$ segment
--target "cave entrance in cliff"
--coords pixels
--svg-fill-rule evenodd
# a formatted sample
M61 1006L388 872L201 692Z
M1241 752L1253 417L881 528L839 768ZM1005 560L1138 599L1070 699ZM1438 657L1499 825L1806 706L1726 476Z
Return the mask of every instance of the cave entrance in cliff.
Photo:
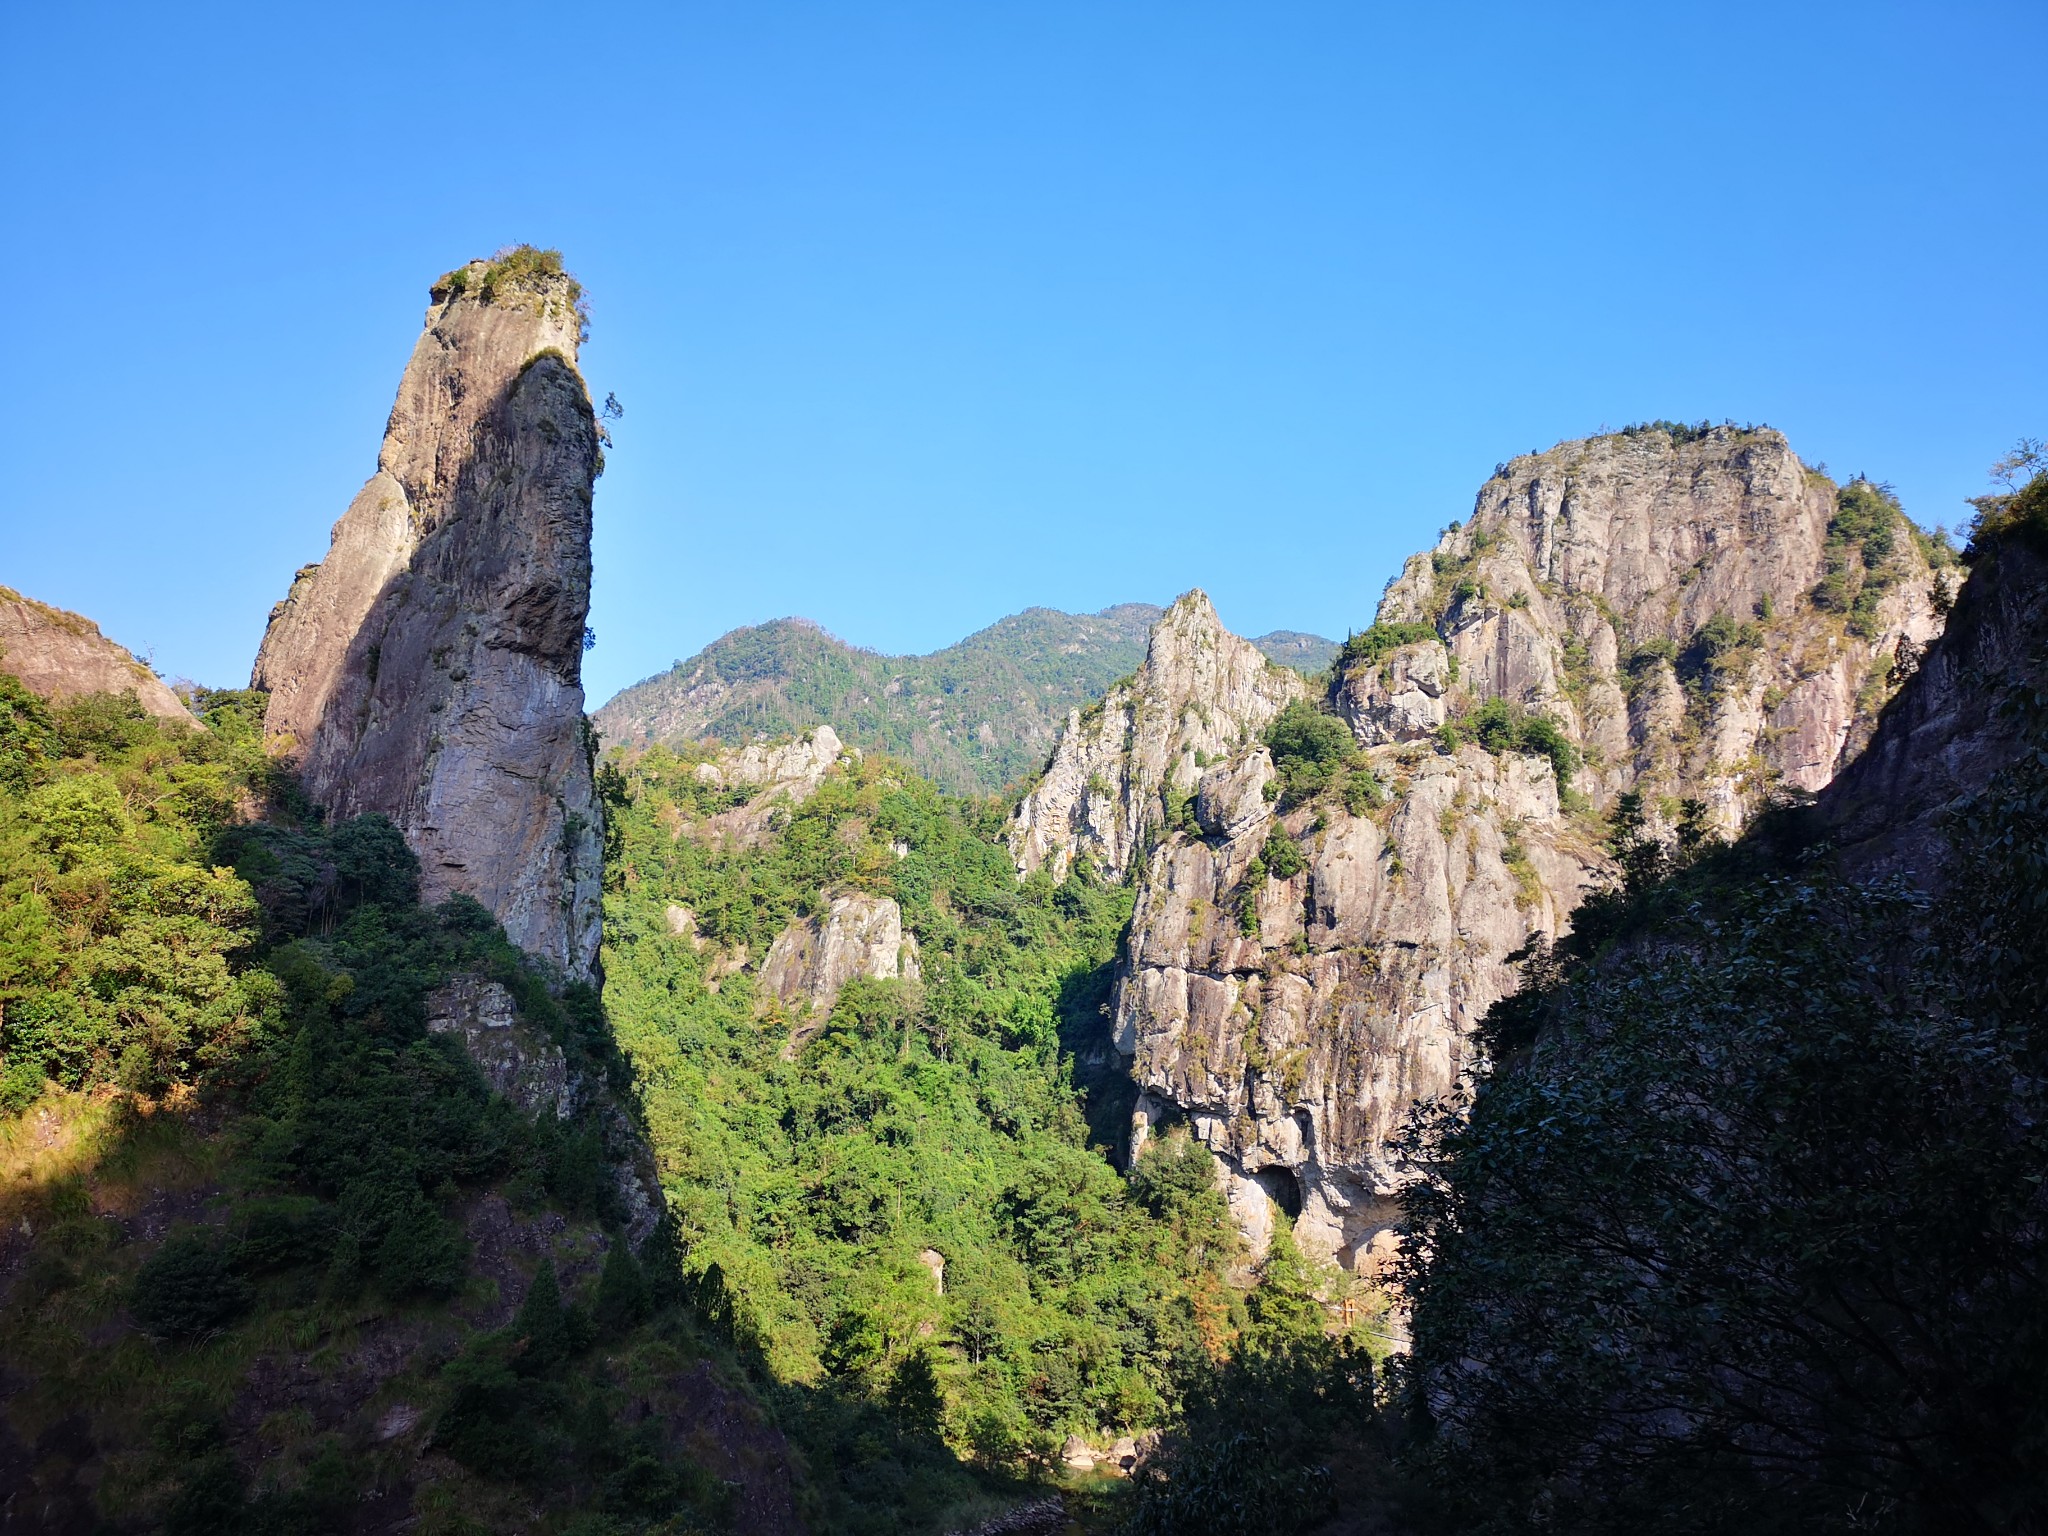
M1299 1179L1293 1170L1285 1167L1268 1167L1256 1171L1253 1175L1254 1180L1279 1207L1291 1221L1300 1216L1303 1200L1302 1189Z

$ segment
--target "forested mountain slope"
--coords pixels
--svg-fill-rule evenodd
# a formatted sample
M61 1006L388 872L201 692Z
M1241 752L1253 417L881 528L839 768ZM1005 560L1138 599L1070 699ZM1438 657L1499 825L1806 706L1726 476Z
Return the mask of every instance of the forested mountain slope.
M556 991L473 899L420 906L418 865L395 827L377 816L324 824L264 747L261 694L202 694L203 732L150 719L131 696L91 695L51 707L0 674L0 1347L0 1528L12 1531L284 1532L527 1529L535 1503L614 1509L629 1522L788 1500L786 1475L742 1466L740 1437L699 1434L706 1414L742 1412L744 1397L706 1343L649 1322L672 1270L643 1198L623 1071L589 987Z
M1005 618L953 646L926 656L887 656L850 646L804 619L785 619L734 631L671 670L622 691L593 715L606 745L676 744L700 739L737 743L830 725L852 744L902 757L953 794L987 793L1004 789L1040 771L1070 710L1091 703L1138 666L1160 608L1132 602L1082 616L1037 607ZM1282 663L1313 672L1328 664L1336 643L1289 630L1256 641Z
M918 1528L1039 1468L1102 1456L1171 1421L1241 1343L1308 1351L1334 1371L1351 1355L1325 1333L1315 1291L1331 1283L1288 1255L1262 1272L1248 1272L1203 1152L1181 1137L1163 1140L1124 1178L1090 1135L1081 1075L1096 1051L1128 891L1090 881L1017 880L1001 842L1002 806L948 797L890 759L789 749L778 756L655 749L615 757L603 776L613 847L605 958L607 1011L635 1075L691 1285L723 1328L760 1360L763 1388L803 1448L827 1520L849 1529ZM906 1431L876 1439L878 1410Z

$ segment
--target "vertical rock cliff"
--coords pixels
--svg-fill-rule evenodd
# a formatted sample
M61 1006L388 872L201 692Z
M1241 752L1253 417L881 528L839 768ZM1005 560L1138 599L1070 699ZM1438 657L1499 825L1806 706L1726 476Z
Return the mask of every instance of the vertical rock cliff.
M1770 796L1825 786L1940 624L1954 578L1879 487L1835 484L1806 469L1775 431L1659 427L1572 443L1504 465L1480 492L1473 515L1391 582L1373 629L1346 646L1324 701L1356 743L1344 794L1291 774L1256 737L1291 695L1215 689L1228 670L1180 671L1168 718L1223 725L1177 760L1153 747L1151 778L1113 772L1122 740L1173 739L1113 694L1101 719L1077 724L1013 827L1012 846L1027 867L1082 848L1109 870L1137 869L1137 910L1117 986L1113 1034L1140 1088L1133 1148L1161 1121L1185 1120L1214 1153L1241 1225L1262 1246L1275 1204L1294 1215L1304 1245L1366 1270L1386 1248L1402 1174L1390 1144L1412 1103L1454 1088L1478 1019L1517 982L1513 955L1537 935L1558 936L1587 892L1612 878L1599 812L1625 790L1641 791L1651 827L1737 825ZM1131 790L1164 783L1194 787L1194 826L1177 829ZM1205 642L1221 655L1246 644L1226 635Z
M514 941L575 977L591 973L600 935L601 842L579 672L590 592L592 491L601 435L575 360L583 329L579 289L552 254L521 249L447 273L433 288L423 331L402 379L374 474L335 526L328 558L299 572L286 599L273 611L251 681L271 694L266 727L303 776L309 795L337 818L378 811L393 819L420 857L427 898L466 892L498 915Z
M1266 657L1255 645L1224 630L1206 594L1196 590L1181 596L1153 627L1145 661L1137 673L1087 710L1073 710L1047 771L1013 817L1009 846L1022 872L1048 867L1062 880L1081 856L1112 879L1126 875L1149 825L1157 826L1163 813L1162 792L1188 796L1207 763L1242 748L1290 701L1305 695L1302 676Z
M1660 426L1565 444L1503 465L1479 492L1472 517L1448 530L1433 551L1412 557L1381 601L1379 621L1431 624L1473 692L1540 709L1558 721L1585 755L1580 787L1603 803L1623 789L1703 798L1723 831L1732 833L1773 789L1817 792L1863 743L1902 643L1908 663L1937 631L1958 572L1931 572L1922 539L1880 488L1858 480L1843 488L1805 466L1775 430ZM1342 706L1351 718L1385 684L1355 675Z

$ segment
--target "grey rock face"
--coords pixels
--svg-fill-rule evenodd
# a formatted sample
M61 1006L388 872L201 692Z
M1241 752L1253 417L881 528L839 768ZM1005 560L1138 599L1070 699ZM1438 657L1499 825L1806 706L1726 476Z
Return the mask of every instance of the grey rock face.
M1471 518L1447 532L1433 551L1412 557L1381 600L1379 620L1434 624L1471 694L1503 697L1553 716L1587 755L1576 786L1603 805L1623 789L1703 798L1730 834L1775 790L1818 791L1867 738L1901 641L1917 651L1940 629L1935 575L1904 522L1889 532L1890 553L1868 570L1847 550L1853 575L1842 592L1876 599L1856 625L1815 603L1815 590L1844 551L1827 546L1838 488L1804 466L1776 431L1718 428L1682 444L1658 430L1577 441L1507 463L1481 489ZM1717 620L1726 644L1713 655Z
M695 771L701 781L750 791L743 804L709 818L701 830L710 837L728 837L745 844L758 843L776 814L801 803L815 793L831 770L843 762L858 762L859 750L844 746L831 727L821 725L791 740L775 743L753 743L739 750L723 752L716 760L699 764Z
M252 680L271 694L266 727L301 774L311 797L337 818L378 811L393 819L420 857L427 899L467 892L495 912L514 941L573 976L590 975L600 936L601 834L584 725L580 665L590 586L591 491L598 463L598 428L575 360L581 325L574 282L558 273L513 273L477 261L438 284L387 428L377 470L335 527L327 560L302 570L271 618Z
M1379 663L1354 667L1336 682L1332 704L1338 714L1347 721L1362 746L1377 746L1419 739L1435 733L1450 717L1446 694L1451 685L1449 659L1442 645L1431 640L1398 647Z
M2007 539L1977 558L1943 633L1928 649L1860 757L1831 784L1816 808L1844 869L1854 877L1897 876L1923 889L1939 889L1947 841L1942 822L1957 804L1997 783L2001 772L2029 751L2030 723L2038 706L2032 701L2048 688L2048 558L2019 539Z
M1081 855L1112 878L1128 871L1147 826L1160 820L1162 790L1191 793L1205 764L1242 749L1289 702L1307 692L1302 675L1269 660L1255 645L1224 630L1205 594L1195 590L1178 599L1154 627L1144 664L1131 682L1119 685L1089 711L1074 711L1047 772L1021 805L1012 822L1009 847L1022 872L1047 867L1063 879Z
M761 967L762 988L785 1002L804 1002L817 1014L827 1013L843 986L859 975L879 980L920 978L921 970L915 937L904 932L899 906L893 899L862 894L844 894L831 898L824 912L789 926L775 939Z
M176 695L148 668L82 616L44 604L0 585L0 668L18 677L27 688L45 698L59 700L87 694L133 692L143 709L153 716L199 729L199 724Z
M1402 1175L1390 1146L1413 1102L1450 1093L1467 1061L1467 1038L1489 1006L1517 982L1509 957L1535 933L1557 933L1606 865L1595 839L1560 812L1555 777L1547 759L1462 748L1452 757L1418 745L1379 747L1370 757L1390 796L1381 810L1359 817L1327 804L1279 814L1260 797L1258 815L1205 837L1170 836L1156 846L1144 871L1114 1008L1114 1043L1129 1059L1141 1093L1133 1152L1161 1117L1183 1118L1212 1151L1242 1230L1260 1248L1270 1231L1269 1198L1297 1215L1296 1235L1310 1249L1354 1265L1370 1256L1373 1236L1393 1221ZM1251 877L1275 832L1297 844L1305 867L1288 879ZM1247 755L1257 781L1263 751Z
M630 1242L642 1242L660 1219L662 1200L651 1149L602 1080L591 1081L571 1069L562 1048L521 1016L511 993L500 982L462 973L436 989L426 998L429 1032L457 1037L492 1089L526 1113L595 1123L602 1136Z
M1381 1260L1404 1174L1391 1144L1412 1105L1455 1089L1478 1021L1520 979L1510 957L1536 935L1561 936L1584 895L1613 877L1596 811L1622 792L1703 799L1731 831L1770 794L1822 787L1869 731L1902 645L1909 656L1940 626L1926 558L1901 526L1854 627L1811 595L1843 551L1828 544L1836 488L1807 472L1776 433L1721 430L1681 443L1660 432L1571 443L1507 466L1481 491L1473 517L1391 583L1378 618L1435 630L1335 676L1327 705L1347 722L1386 798L1361 815L1327 797L1284 811L1266 798L1274 764L1253 738L1280 706L1218 670L1173 666L1172 719L1227 718L1242 734L1198 777L1195 832L1156 832L1138 870L1137 906L1115 993L1113 1032L1140 1089L1133 1152L1162 1120L1183 1119L1217 1156L1219 1175L1246 1235L1263 1246L1276 1204L1294 1213L1303 1245L1366 1272ZM1125 704L1127 725L1082 722L1017 818L1012 848L1055 864L1062 848L1083 847L1109 869L1147 842L1147 801L1128 811L1124 785L1197 782L1172 756L1173 736L1154 726L1156 777L1116 776L1120 733L1136 741L1138 710ZM1568 805L1548 757L1445 744L1438 730L1494 696L1552 718L1584 756ZM1271 838L1292 840L1303 867L1286 879L1267 873ZM1091 773L1114 792L1088 797L1072 789Z
M437 989L427 998L428 1031L459 1037L492 1089L529 1113L548 1113L565 1120L577 1110L578 1086L571 1081L563 1051L522 1022L510 992L500 983L462 974Z

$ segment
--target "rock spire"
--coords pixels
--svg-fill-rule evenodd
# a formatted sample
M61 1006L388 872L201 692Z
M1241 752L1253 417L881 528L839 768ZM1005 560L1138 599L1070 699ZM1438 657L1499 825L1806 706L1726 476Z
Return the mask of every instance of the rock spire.
M1206 593L1196 589L1181 596L1156 623L1140 670L1086 710L1073 710L1045 774L1021 804L1010 827L1009 848L1023 873L1046 867L1063 880L1078 857L1087 857L1104 876L1123 878L1137 855L1146 828L1162 818L1162 793L1190 796L1206 763L1244 747L1286 704L1306 694L1306 680L1223 627Z
M327 559L301 570L271 617L251 682L271 694L266 728L301 774L309 795L337 818L377 811L392 818L420 857L427 898L468 893L498 916L515 942L576 978L592 974L600 934L601 840L580 671L590 590L592 489L600 464L600 431L575 360L584 329L580 289L554 254L524 247L453 270L433 286L423 330L402 378L374 473L335 526Z

